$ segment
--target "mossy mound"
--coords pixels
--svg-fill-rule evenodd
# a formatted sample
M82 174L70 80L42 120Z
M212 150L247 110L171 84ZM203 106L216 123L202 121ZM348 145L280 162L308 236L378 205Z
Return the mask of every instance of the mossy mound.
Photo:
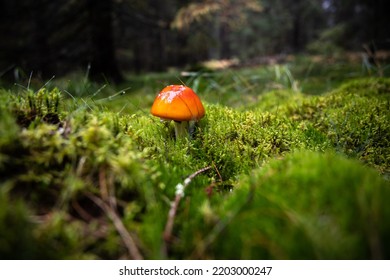
M224 198L222 202L210 205L207 212L202 206L197 209L198 215L190 213L199 219L193 222L182 233L188 243L185 249L189 248L193 258L243 259L354 259L389 258L390 244L388 237L390 233L390 225L387 221L390 216L390 206L387 201L390 196L390 184L378 175L376 171L366 167L354 160L350 160L333 152L319 153L305 150L292 153L281 159L272 160L263 168L252 171L249 175L242 177L234 192ZM198 224L203 223L207 225L199 229Z
M111 112L97 104L65 98L58 89L20 92L0 91L0 223L1 255L7 258L99 258L107 259L133 258L132 246L138 248L140 254L148 259L167 258L388 258L390 249L384 238L388 233L389 210L384 202L389 198L387 177L390 171L389 79L364 79L347 83L325 95L313 97L287 90L275 91L261 95L251 110L238 110L215 104L205 104L206 116L196 126L191 139L174 139L173 124L161 122L147 113L147 109L131 115ZM191 174L207 166L211 168L192 180L186 191L175 218L174 237L168 245L162 237L170 206L175 194L175 186ZM20 239L25 243L25 254L18 254L13 244Z
M368 78L347 82L335 90L322 96L306 97L302 94L290 91L276 91L268 93L260 97L257 110L266 111L284 116L293 121L309 138L315 141L316 145L327 142L337 150L350 156L361 160L365 163L376 168L382 173L388 175L390 171L390 83L389 78Z

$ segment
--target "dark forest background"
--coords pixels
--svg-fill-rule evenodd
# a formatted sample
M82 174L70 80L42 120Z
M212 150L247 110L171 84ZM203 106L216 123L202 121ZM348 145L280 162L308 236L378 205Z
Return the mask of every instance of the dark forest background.
M346 50L372 52L378 50L390 49L390 31L388 17L387 0L222 0L211 1L207 0L196 1L182 0L55 0L1 0L0 5L0 79L14 80L31 74L42 79L61 76L76 70L89 71L90 78L122 81L125 73L136 73L150 71L164 71L169 67L188 67L202 61L213 59L236 59L243 63L250 63L271 55L282 55L304 53L330 55L341 53Z

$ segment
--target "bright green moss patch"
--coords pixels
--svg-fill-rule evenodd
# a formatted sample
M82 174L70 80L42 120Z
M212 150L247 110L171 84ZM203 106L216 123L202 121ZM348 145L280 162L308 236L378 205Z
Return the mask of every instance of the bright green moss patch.
M388 239L390 232L390 226L387 220L390 216L390 207L388 203L390 192L390 183L384 180L375 171L335 153L321 153L301 151L290 154L281 160L273 160L263 168L254 170L250 175L243 177L234 192L205 212L201 206L197 209L198 220L185 230L183 234L187 239L189 250L194 258L245 259L354 259L388 258L390 246ZM207 224L200 229L194 225L202 222Z
M0 254L8 258L101 258L105 259L134 258L138 254L147 259L172 258L388 258L390 249L384 238L388 233L389 210L385 203L389 198L387 177L390 171L389 79L363 79L350 82L324 95L312 97L293 90L275 90L255 97L251 88L251 103L243 110L205 102L206 116L195 126L191 139L175 140L173 123L162 122L149 114L149 108L142 108L134 113L112 112L98 103L70 98L57 89L19 92L0 90L0 239L15 245L15 240L23 239L27 255L19 255L12 247L0 242ZM174 221L173 240L167 245L162 237L171 203L175 196L175 186L191 174L207 166L211 167L191 181L180 204ZM6 231L9 226L13 234Z
M302 127L313 127L325 135L336 149L350 156L355 157L370 165L375 167L383 173L388 174L390 171L390 139L390 84L389 79L364 79L347 83L330 93L323 96L303 99L297 102L293 102L283 107L280 112L286 113L293 121L300 122Z

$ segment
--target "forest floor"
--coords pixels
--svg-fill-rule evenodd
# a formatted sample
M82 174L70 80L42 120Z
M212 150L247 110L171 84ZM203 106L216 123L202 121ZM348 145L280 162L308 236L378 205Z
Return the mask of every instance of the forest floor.
M377 259L390 257L390 74L387 65L343 60L318 61L302 57L284 63L238 69L187 71L184 76L177 72L131 75L126 83L115 87L91 82L86 75L77 74L43 83L33 81L0 90L0 257L6 259L309 259ZM203 102L207 114L198 123L191 138L175 139L173 123L164 123L150 114L149 110L158 92L167 85L183 83L195 90Z

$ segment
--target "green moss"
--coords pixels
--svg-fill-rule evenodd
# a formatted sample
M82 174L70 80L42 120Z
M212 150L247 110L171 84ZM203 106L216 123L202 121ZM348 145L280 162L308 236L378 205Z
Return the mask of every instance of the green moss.
M319 153L302 151L291 154L280 160L273 160L263 168L255 170L248 176L243 177L233 193L222 202L213 207L205 213L201 205L193 216L200 218L189 227L184 227L187 246L182 250L189 250L194 258L245 259L353 259L389 258L389 244L387 237L390 233L390 226L387 222L390 216L390 208L388 201L390 193L389 182L382 179L375 171L363 166L357 162L333 153ZM197 227L202 222L208 226Z
M375 167L383 173L387 175L390 171L390 152L389 148L390 130L390 105L389 101L390 85L389 79L364 79L350 82L345 84L338 89L326 95L318 97L301 99L301 102L294 102L285 106L281 110L282 113L286 113L292 120L300 122L303 127L312 126L328 138L336 149L350 156L358 158L370 165Z
M57 215L56 222L52 224L50 219L36 230L47 240L58 240L64 243L64 254L53 257L85 258L81 251L86 247L86 254L92 257L117 258L118 254L116 247L120 240L109 219L89 197L93 195L99 195L104 187L122 200L136 203L141 210L152 201L153 194L146 176L150 168L142 162L143 153L138 150L132 139L125 134L120 126L119 119L115 114L104 112L89 113L83 110L72 112L60 122L54 124L46 122L46 107L41 110L42 114L36 114L26 129L18 129L16 123L12 123L11 114L16 120L24 111L27 98L19 97L21 101L18 103L11 99L13 106L0 121L3 127L17 127L6 134L2 134L0 152L2 161L0 172L8 185L9 200L5 200L1 207L5 208L15 199L22 197L35 215ZM105 224L100 223L100 227L106 227L110 230L103 234L104 241L96 239L91 242L88 233L97 225L89 224L89 219L105 219ZM47 250L55 249L59 245L48 241ZM123 211L124 206L121 202L118 206L118 211ZM114 240L111 235L116 236L115 246L108 244ZM44 91L50 97L52 92ZM140 212L133 219L139 219ZM41 100L45 100L47 96L43 95ZM79 253L73 251L77 246ZM24 121L18 124L24 126ZM41 98L39 94L34 98Z
M18 201L12 204L9 204L3 192L8 186L2 183L0 186L2 190L0 197L0 253L3 259L29 259L36 258L39 254L39 250L32 232L32 225L28 219L28 212L22 201Z
M110 215L97 201L109 201L144 257L149 259L166 258L364 258L389 257L390 246L383 238L389 231L388 225L389 211L384 202L389 196L387 182L381 178L389 174L390 150L389 79L363 79L350 82L324 95L311 97L293 90L275 90L260 96L252 86L245 98L252 103L242 110L205 101L206 116L197 123L191 139L175 140L173 123L162 122L149 114L147 108L126 114L126 110L116 113L95 102L88 103L86 99L69 99L57 89L15 92L0 90L0 174L2 179L0 206L0 235L12 245L22 238L28 254L20 255L11 246L0 248L8 258L99 258L107 259L130 258L129 253ZM176 186L192 173L207 166L213 167L191 181L179 208L174 227L174 240L164 255L162 234ZM214 93L214 97L226 97L224 104L235 104L240 97L229 93L230 85L221 93ZM252 80L233 75L241 91ZM10 220L16 220L10 227L15 235L5 232ZM26 232L17 231L26 226Z

